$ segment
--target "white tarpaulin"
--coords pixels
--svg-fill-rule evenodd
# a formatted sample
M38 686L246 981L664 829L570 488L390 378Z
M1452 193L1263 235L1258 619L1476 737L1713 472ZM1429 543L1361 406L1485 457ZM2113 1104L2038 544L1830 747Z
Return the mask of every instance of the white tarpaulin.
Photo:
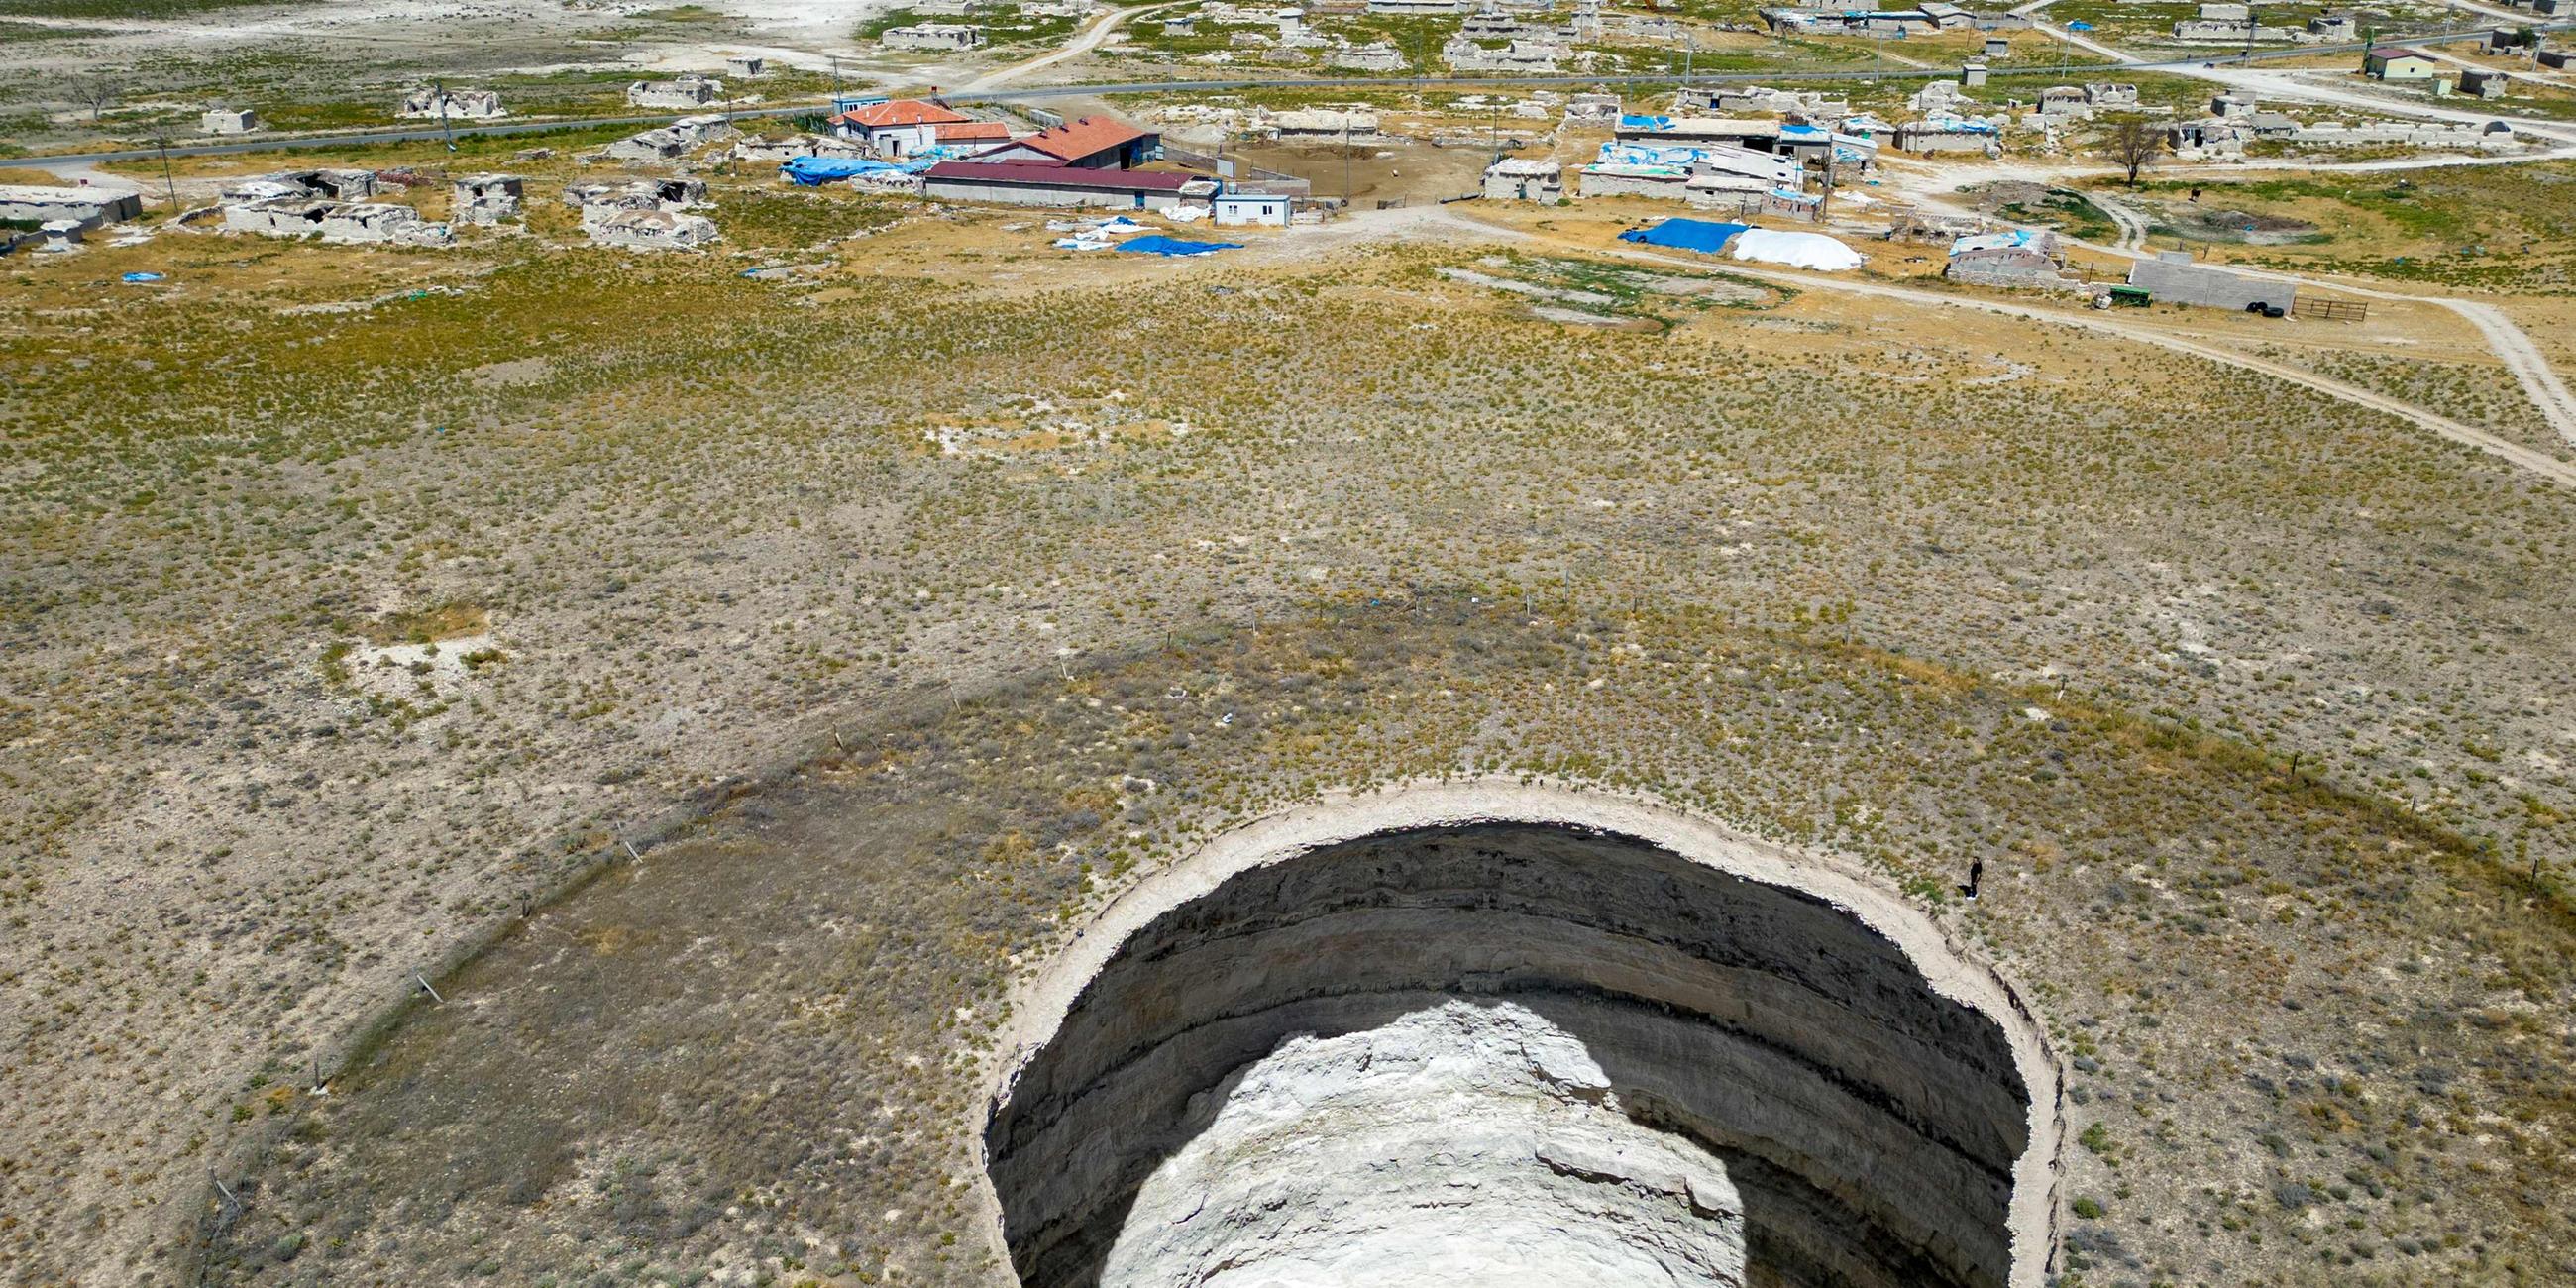
M1847 245L1822 234L1750 228L1734 237L1729 250L1730 259L1761 262L1822 271L1844 271L1863 264L1863 257Z

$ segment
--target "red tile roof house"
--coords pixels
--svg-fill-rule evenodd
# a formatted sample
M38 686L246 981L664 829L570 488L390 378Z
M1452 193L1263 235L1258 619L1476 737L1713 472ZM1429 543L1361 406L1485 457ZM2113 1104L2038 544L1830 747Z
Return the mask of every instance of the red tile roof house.
M973 124L972 118L944 107L918 100L902 99L858 106L829 118L835 134L859 141L886 157L899 157L938 146L937 134L940 127Z
M974 155L975 161L1042 164L1084 168L1128 169L1157 157L1162 149L1160 135L1108 117L1082 117Z
M1065 165L1058 162L992 161L974 160L940 162L925 172L923 192L926 197L955 201L1044 206L1083 206L1163 211L1187 199L1206 200L1217 190L1215 181L1191 174Z

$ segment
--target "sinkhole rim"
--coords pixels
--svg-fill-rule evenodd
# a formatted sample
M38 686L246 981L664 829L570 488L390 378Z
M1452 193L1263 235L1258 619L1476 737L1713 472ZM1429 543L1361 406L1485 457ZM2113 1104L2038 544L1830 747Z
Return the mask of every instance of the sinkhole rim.
M1896 947L1928 991L1984 1015L2002 1032L2023 1085L2028 1144L2014 1163L2005 1223L2010 1245L2009 1288L2040 1288L2056 1267L2065 1214L2063 1070L2037 1014L1995 966L1956 940L1886 880L1839 859L1755 839L1708 818L1632 794L1544 779L1487 776L1395 782L1361 791L1327 791L1318 801L1269 815L1213 837L1185 858L1139 881L1077 927L1077 936L1009 992L1010 1018L996 1034L999 1057L985 1073L967 1125L975 1150L975 1202L987 1252L1019 1284L986 1132L1007 1107L1017 1079L1057 1036L1089 985L1131 939L1166 915L1243 875L1333 845L1404 831L1484 825L1554 827L1616 836L1655 847L1694 865L1820 899Z

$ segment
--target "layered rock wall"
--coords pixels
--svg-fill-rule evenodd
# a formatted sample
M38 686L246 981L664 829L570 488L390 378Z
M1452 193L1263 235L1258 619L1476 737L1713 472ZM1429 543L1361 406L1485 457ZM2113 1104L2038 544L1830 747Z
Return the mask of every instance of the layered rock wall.
M1720 870L1635 839L1565 827L1489 824L1408 829L1328 845L1247 870L1137 926L1102 964L994 1109L985 1140L1012 1261L1031 1288L1085 1288L1097 1282L1147 1179L1211 1127L1225 1082L1294 1041L1366 1033L1457 997L1512 1004L1575 1036L1598 1062L1625 1114L1717 1156L1742 1195L1744 1235L1755 1283L1832 1285L2003 1285L2012 1274L2014 1170L2030 1140L2030 1106L2012 1042L1996 1019L1931 987L1899 946L1844 910L1809 894Z

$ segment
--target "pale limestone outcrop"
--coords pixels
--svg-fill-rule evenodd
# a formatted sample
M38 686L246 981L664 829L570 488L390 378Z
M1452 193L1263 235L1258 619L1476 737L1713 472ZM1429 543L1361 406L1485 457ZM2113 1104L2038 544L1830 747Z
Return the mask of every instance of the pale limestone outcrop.
M989 1116L985 1154L1009 1255L1029 1288L1089 1288L1099 1277L1146 1179L1205 1130L1219 1109L1209 1092L1302 1034L1327 1039L1371 1030L1456 997L1521 1005L1583 1042L1629 1116L1707 1148L1743 1196L1745 1242L1754 1280L1792 1285L1989 1285L2037 1283L2053 1245L2056 1080L2036 1025L1992 976L1962 962L1900 904L1833 870L1800 871L1777 852L1692 833L1699 826L1619 805L1548 801L1677 837L1689 855L1616 834L1533 822L1433 824L1276 849L1253 833L1103 916L1107 942L1069 954L1079 971L1040 981L1024 1047ZM1366 816L1460 817L1455 804L1399 796L1337 808ZM1489 788L1463 801L1483 810Z
M1100 1279L1107 1288L1316 1288L1365 1282L1377 1288L1560 1288L1568 1284L1641 1284L1741 1288L1745 1258L1742 1202L1719 1160L1690 1141L1635 1122L1623 1112L1608 1076L1573 1035L1522 1005L1452 1001L1401 1016L1382 1027L1330 1038L1299 1036L1196 1100L1191 1115L1210 1122L1142 1184Z

